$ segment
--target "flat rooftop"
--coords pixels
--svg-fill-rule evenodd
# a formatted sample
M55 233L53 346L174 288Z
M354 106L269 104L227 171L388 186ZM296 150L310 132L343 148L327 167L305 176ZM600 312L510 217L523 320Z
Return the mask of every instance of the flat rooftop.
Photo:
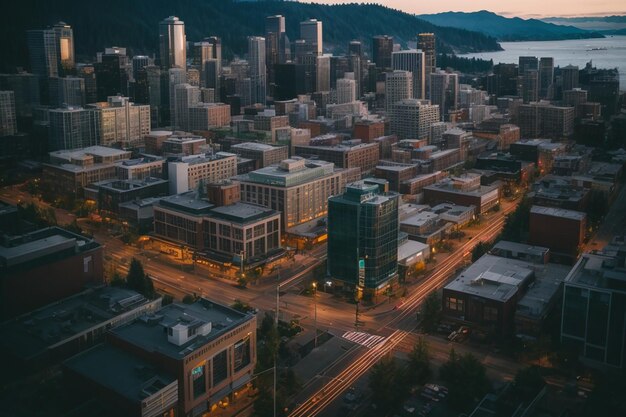
M272 146L267 144L255 142L245 142L240 144L232 145L231 149L237 150L241 150L243 149L247 150L262 151L270 151L276 149L282 148L285 146Z
M498 255L501 253L509 253L511 257L517 258L521 254L528 255L532 257L543 258L549 253L549 248L538 246L534 246L522 243L500 240L493 247L491 251L494 254L504 257L508 257L510 256Z
M131 152L114 148L102 146L91 146L86 148L67 150L63 150L53 151L49 153L52 157L67 159L67 160L74 159L81 159L88 155L92 155L96 156L107 157L129 155L131 154Z
M564 281L569 284L574 284L592 288L607 289L626 293L626 270L616 257L603 254L584 253L572 269Z
M534 205L531 208L531 214L537 214L554 217L571 219L580 221L586 218L586 214L583 212L557 208Z
M500 302L505 302L515 296L521 287L533 279L534 270L531 265L525 262L486 254L484 255L465 270L446 286L445 289L451 290Z
M96 382L100 385L136 403L140 403L144 399L153 395L174 382L177 386L177 378L154 367L149 363L139 357L107 344L102 344L77 355L64 362L66 367L88 379Z
M241 223L246 223L280 213L272 209L257 205L247 203L237 202L226 206L221 206L210 209L211 216Z
M156 205L166 208L182 211L192 215L205 215L215 205L204 198L198 198L197 191L189 191L187 192L162 198Z
M516 314L532 318L539 319L547 314L553 299L557 295L563 281L570 270L569 266L554 264L551 263L540 266L541 270L537 275L535 281L531 284L522 298L518 301L516 309Z
M28 359L43 353L56 345L73 338L85 331L103 324L118 316L150 302L140 294L130 290L113 287L101 287L88 290L0 324L1 345L4 351L11 352L13 356Z
M176 360L181 360L192 352L254 318L254 316L242 313L203 298L189 305L175 303L167 305L154 314L141 317L133 322L111 330L113 335L148 352L158 352ZM205 336L199 335L181 345L177 345L168 341L167 329L180 323L185 323L190 321L198 321L211 324L211 330Z

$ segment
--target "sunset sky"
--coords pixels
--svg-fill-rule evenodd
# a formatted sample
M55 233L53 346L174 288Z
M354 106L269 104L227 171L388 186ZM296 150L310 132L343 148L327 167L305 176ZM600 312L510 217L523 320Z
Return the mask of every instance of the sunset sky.
M558 16L570 17L575 16L588 16L620 14L626 14L626 0L589 0L585 1L575 0L521 0L513 1L491 0L379 0L374 2L405 11L410 13L423 14L450 11L464 11L468 12L486 9L509 17L514 16L526 18L532 17L536 18ZM311 2L329 4L358 2L355 0L303 0L307 2Z

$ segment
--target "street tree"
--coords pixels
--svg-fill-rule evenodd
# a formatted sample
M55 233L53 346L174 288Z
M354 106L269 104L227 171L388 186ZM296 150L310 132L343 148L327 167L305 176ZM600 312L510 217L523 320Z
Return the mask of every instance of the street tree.
M449 390L449 403L451 407L458 411L466 411L488 392L490 388L490 384L486 376L485 367L479 362L475 356L470 353L462 355L457 355L453 348L451 349L448 361L441 365L439 370L440 378L446 382Z
M430 367L430 357L428 344L424 338L419 337L414 346L412 351L408 354L408 363L407 376L408 382L415 384L425 384L432 375L432 371Z
M441 303L438 295L436 291L433 291L427 296L422 305L420 312L420 316L422 320L422 329L426 332L431 332L435 331L439 323L441 316Z
M400 368L393 356L387 355L372 367L369 378L369 387L372 394L372 401L379 409L391 411L397 409L408 395L409 389L405 370Z

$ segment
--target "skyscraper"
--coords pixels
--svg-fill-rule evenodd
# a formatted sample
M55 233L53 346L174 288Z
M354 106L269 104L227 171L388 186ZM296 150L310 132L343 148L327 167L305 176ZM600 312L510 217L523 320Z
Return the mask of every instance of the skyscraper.
M458 74L454 73L450 73L443 71L430 74L431 85L430 96L431 103L434 105L439 105L441 121L445 121L449 111L452 110L456 110L458 106L458 93L459 89Z
M186 71L182 68L170 68L167 73L168 75L168 83L169 93L166 97L168 101L167 102L167 108L169 108L169 114L167 119L171 124L175 124L175 107L176 103L175 96L175 89L177 85L182 84L186 84ZM163 92L161 93L162 99L165 98Z
M75 67L74 47L73 30L71 26L64 22L59 22L53 26L56 37L60 70L63 74L71 73Z
M49 77L50 99L50 104L57 107L68 106L85 106L85 80L80 77Z
M352 79L342 78L337 81L337 104L341 104L350 103L356 101L356 82Z
M569 65L560 69L562 81L562 91L568 91L579 87L579 69L577 66Z
M412 73L413 81L413 98L421 99L425 98L425 53L419 50L403 50L405 51L393 52L392 55L392 66L393 70L404 70Z
M310 19L300 23L300 39L305 41L307 46L307 50L315 55L321 55L323 52L323 39L322 22L316 19Z
M393 109L393 104L401 100L413 98L413 85L412 87L413 78L411 72L398 70L396 71L385 73L385 111L389 112Z
M354 40L349 42L348 49L348 53L351 57L355 55L361 57L363 56L362 44L359 40Z
M0 137L14 135L17 131L16 116L15 97L13 91L0 91Z
M321 55L316 57L316 91L330 91L330 55Z
M114 47L106 48L104 53L101 57L101 61L94 64L96 76L97 96L97 101L106 101L108 96L122 95L126 95L128 86L128 74L127 70L128 64L128 57L126 54L126 48Z
M99 144L94 111L77 107L68 107L49 110L49 142L48 146L49 150L77 149Z
M174 92L174 111L173 122L172 124L175 128L183 130L189 130L189 108L196 105L200 102L200 89L189 84L185 83L175 85Z
M397 276L398 220L398 193L381 191L379 184L370 184L365 180L348 185L344 194L328 198L328 272L330 276L345 283L350 287L359 288L370 293L380 290Z
M202 75L205 79L205 88L213 88L215 92L215 98L216 102L220 100L221 89L220 82L222 71L222 45L220 37L213 36L203 39L212 45L212 59L208 59L204 64L203 75Z
M133 79L137 79L137 73L142 70L146 67L150 65L152 65L152 60L149 56L141 55L135 55L132 59L132 71Z
M539 97L539 74L537 70L527 69L522 74L520 77L521 80L520 85L520 90L518 94L522 97L524 103L528 103L538 101Z
M518 58L519 74L523 74L525 71L530 70L538 70L539 66L537 57L531 56L521 56Z
M554 58L550 57L541 57L539 63L539 97L543 99L552 99L553 97L554 64Z
M271 84L275 83L275 65L285 63L290 59L289 44L285 31L285 19L283 15L266 16L265 25L266 53L266 61L268 73L268 82Z
M431 129L432 125L440 121L439 109L439 105L431 105L428 100L406 99L394 103L390 114L391 124L391 133L396 135L401 139L429 139L429 144L431 140Z
M250 67L251 95L250 99L252 104L257 103L265 104L266 102L267 89L266 72L266 63L265 38L261 37L251 36L248 39L248 59Z
M58 49L57 36L55 31L50 29L42 30L27 30L27 40L31 69L32 73L42 77L55 77L59 76Z
M391 57L393 50L393 37L386 35L380 35L372 37L372 58L377 68L382 69L391 69Z
M436 60L436 38L434 33L420 33L418 36L418 42L417 49L424 51L425 69L425 88L424 97L429 97L430 91L430 79L429 75L435 72L437 67Z
M159 23L159 35L160 57L161 68L166 69L177 67L186 69L186 39L184 22L180 21L178 17L170 16Z

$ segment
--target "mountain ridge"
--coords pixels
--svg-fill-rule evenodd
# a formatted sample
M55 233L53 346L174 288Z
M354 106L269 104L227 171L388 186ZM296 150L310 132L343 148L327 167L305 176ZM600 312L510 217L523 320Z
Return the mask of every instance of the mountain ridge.
M531 41L575 39L604 37L600 34L568 25L559 25L536 19L523 19L518 17L508 18L486 10L468 13L464 12L447 12L424 15L417 15L418 18L428 21L436 25L450 27L456 27L468 30L478 31L502 41Z

